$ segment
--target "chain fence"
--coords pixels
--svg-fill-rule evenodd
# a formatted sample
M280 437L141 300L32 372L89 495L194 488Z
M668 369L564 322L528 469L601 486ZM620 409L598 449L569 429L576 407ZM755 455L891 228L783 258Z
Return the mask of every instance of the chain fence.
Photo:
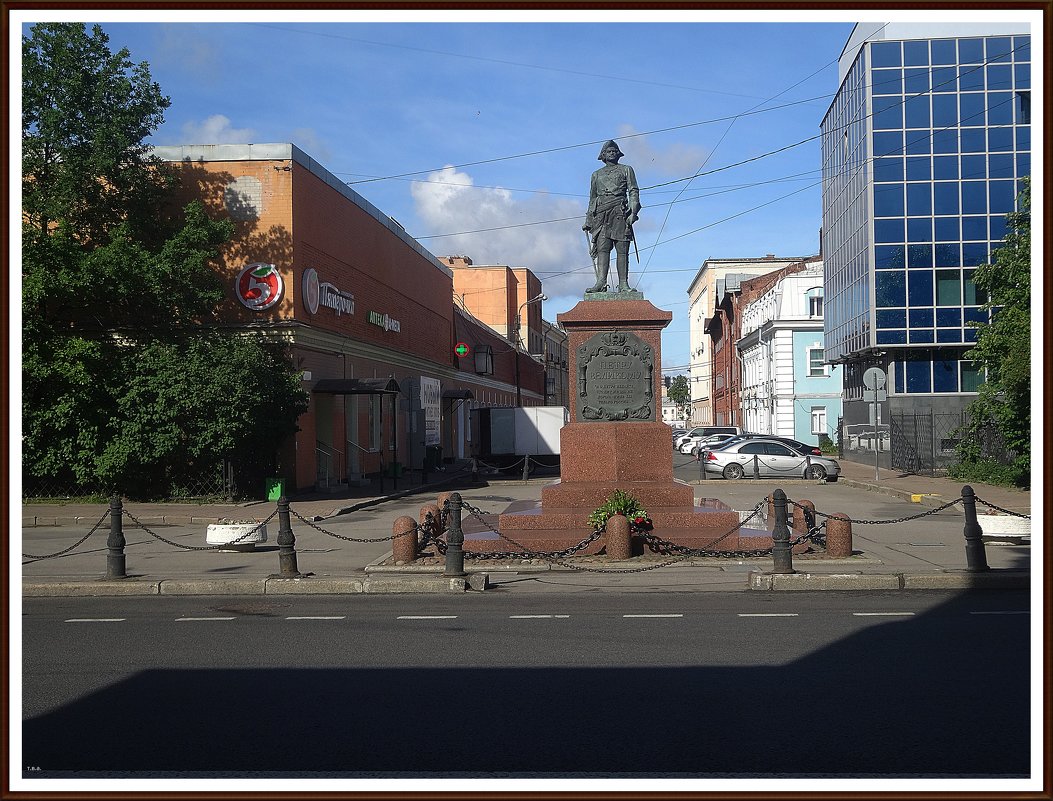
M257 523L254 527L235 538L226 541L222 543L205 546L190 546L170 540L153 531L128 511L122 509L122 514L127 517L146 533L164 543L187 551L213 551L244 543L249 538L259 533L279 513L276 508L265 520Z
M674 558L652 564L626 569L591 567L565 561L570 557L580 553L604 536L607 527L598 527L577 543L558 551L534 551L494 527L482 509L462 500L461 505L478 524L518 550L489 552L465 551L464 558L478 561L519 560L543 560L574 570L599 573L633 573L654 570L693 558L745 559L771 556L775 546L763 549L720 549L714 547L760 515L764 520L763 512L771 497L766 496L735 525L710 542L705 548L692 548L664 539L648 527L630 522L630 532L641 537L651 553ZM314 530L333 538L355 543L380 543L411 535L417 539L416 554L432 546L444 557L448 547L446 537L451 527L451 506L448 499L440 509L438 520L430 511L409 530L380 537L354 537L333 532L302 515L286 503L289 515ZM852 517L842 513L828 514L787 498L786 505L802 510L806 531L790 542L790 549L808 541L824 549L826 520L837 518L861 525L894 525L930 517L966 501L964 496L925 511L892 519L874 520ZM204 546L190 546L167 538L154 531L118 502L121 518L127 518L144 532L162 543L188 551L215 551L241 543L259 532L281 512L281 503L268 517L237 537L223 543ZM53 553L41 555L22 553L23 559L38 560L56 558L72 552L85 543L114 513L111 505L85 535L68 547ZM1009 510L973 495L976 503L1010 516L1030 520L1032 515ZM379 504L383 498L362 506Z

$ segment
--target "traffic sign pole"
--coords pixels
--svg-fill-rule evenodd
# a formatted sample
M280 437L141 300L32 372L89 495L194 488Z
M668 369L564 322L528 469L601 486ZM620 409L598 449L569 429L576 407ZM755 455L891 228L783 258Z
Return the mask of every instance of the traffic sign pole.
M862 379L865 389L863 395L865 401L870 401L872 405L871 410L871 417L874 423L875 475L875 480L880 480L879 471L880 437L880 402L886 400L887 394L884 388L887 379L884 370L878 367L871 367L865 371Z

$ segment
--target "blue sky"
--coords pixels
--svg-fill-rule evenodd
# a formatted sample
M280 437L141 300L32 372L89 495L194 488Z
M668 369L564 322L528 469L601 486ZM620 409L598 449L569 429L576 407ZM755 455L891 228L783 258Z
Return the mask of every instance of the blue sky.
M287 12L97 13L114 49L128 47L134 61L145 61L172 104L152 141L157 144L294 142L402 226L435 255L468 255L475 263L527 266L543 280L548 320L574 306L593 277L581 221L601 142L615 137L639 177L643 210L636 226L640 263L632 256L630 283L675 317L663 337L663 372L688 371L687 286L706 257L806 256L818 252L821 219L818 127L838 84L837 60L857 18L849 14L741 13L731 22L727 13L687 12L662 16L596 11L561 16L517 14L519 21L485 22L480 14L434 12L428 21L391 23L380 14Z

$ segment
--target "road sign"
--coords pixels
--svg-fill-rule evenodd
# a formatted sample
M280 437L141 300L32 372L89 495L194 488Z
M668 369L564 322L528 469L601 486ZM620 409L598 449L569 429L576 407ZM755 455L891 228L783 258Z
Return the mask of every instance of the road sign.
M887 400L887 391L883 389L865 389L863 392L863 400L867 402L881 402Z
M462 342L458 342L455 347L454 351L457 356L462 358L466 356L470 353L470 349L468 345Z
M864 372L862 381L865 387L872 390L878 390L884 387L886 383L886 377L885 373L881 368L875 367L871 367Z

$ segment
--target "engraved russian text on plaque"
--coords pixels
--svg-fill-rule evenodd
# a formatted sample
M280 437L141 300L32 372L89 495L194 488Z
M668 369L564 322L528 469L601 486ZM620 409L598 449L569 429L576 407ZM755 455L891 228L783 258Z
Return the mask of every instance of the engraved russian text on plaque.
M615 330L596 334L579 347L577 363L578 375L577 419L581 421L654 421L653 375L654 359L652 348L634 334Z

